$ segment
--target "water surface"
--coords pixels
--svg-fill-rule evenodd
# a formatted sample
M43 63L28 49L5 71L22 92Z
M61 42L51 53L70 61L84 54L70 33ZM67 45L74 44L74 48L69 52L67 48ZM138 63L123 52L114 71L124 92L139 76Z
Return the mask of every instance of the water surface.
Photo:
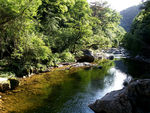
M88 104L93 103L96 99L100 98L110 91L115 90L121 89L123 87L122 83L127 77L126 71L127 71L126 67L124 66L122 61L118 61L112 62L114 61L110 61L108 62L101 65L103 65L103 69L84 69L67 76L67 77L61 84L54 86L48 96L49 97L44 100L44 105L38 107L38 108L31 109L24 111L27 113L93 113L93 111L88 108ZM121 69L119 68L123 68L123 70Z
M99 99L105 95L107 93L113 90L117 90L122 88L124 80L128 78L128 77L134 73L131 73L137 69L133 68L135 63L125 59L119 59L121 60L109 61L99 64L104 68L100 69L96 68L91 68L79 69L78 71L70 72L72 70L65 70L67 71L60 70L56 71L53 73L46 73L36 79L38 80L33 80L31 85L22 88L26 89L26 91L22 91L22 92L10 95L10 98L15 97L17 98L15 98L18 103L14 104L16 105L10 109L9 112L14 113L68 113L93 113L93 111L88 108L88 105L92 103L97 99ZM12 104L14 103L11 100Z

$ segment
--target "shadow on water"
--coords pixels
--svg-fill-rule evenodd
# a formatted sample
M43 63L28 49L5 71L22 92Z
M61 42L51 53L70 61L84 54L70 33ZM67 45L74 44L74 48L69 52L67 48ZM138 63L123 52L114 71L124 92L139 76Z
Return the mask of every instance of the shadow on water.
M117 90L122 88L123 86L122 84L126 78L130 75L135 75L138 73L134 71L137 70L137 65L134 65L135 63L129 60L123 59L122 60L110 61L104 62L100 65L104 68L100 69L95 68L89 69L83 69L77 72L75 72L71 74L68 73L63 81L58 84L52 85L48 85L44 91L46 92L42 95L36 95L36 98L30 98L30 101L39 102L40 104L36 107L28 107L28 109L21 110L21 113L94 113L88 108L88 104L92 103L93 102L97 99L102 97L107 93L113 90ZM16 113L19 111L12 110L14 111L10 113ZM45 97L46 98L41 98L41 97ZM17 109L22 109L20 108L19 108Z
M145 78L150 78L150 63L142 62L129 59L123 59L123 62L124 64L127 68L128 74L132 75L133 78L142 78L140 79Z

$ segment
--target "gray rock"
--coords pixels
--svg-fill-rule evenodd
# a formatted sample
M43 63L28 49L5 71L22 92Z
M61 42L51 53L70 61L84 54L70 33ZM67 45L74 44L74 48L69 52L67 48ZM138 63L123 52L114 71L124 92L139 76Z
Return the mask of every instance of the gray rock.
M89 62L85 62L81 63L75 63L69 66L72 67L85 67L83 66L88 67L96 66L96 64L88 63Z
M105 95L102 99L98 100L97 99L95 103L89 105L90 108L96 113L149 113L150 111L150 106L149 108L150 102L150 79L144 79L142 80L132 81L128 86L123 88L123 89L117 91L113 91Z
M83 55L79 56L76 57L77 62L94 62L94 57L91 51L89 50L83 50Z

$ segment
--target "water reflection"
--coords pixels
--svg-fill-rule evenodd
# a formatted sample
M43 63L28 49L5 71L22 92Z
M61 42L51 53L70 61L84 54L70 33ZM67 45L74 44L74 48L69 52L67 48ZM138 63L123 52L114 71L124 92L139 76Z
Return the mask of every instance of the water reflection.
M122 61L123 60L121 60L114 62L110 61L103 64L103 69L82 70L80 71L67 76L67 78L60 84L53 86L54 87L48 86L51 88L51 92L47 92L49 97L44 100L44 104L34 109L29 109L23 112L28 113L94 113L88 108L88 104L89 104L100 98L110 91L115 90L121 89L123 86L123 82L127 77L127 69Z

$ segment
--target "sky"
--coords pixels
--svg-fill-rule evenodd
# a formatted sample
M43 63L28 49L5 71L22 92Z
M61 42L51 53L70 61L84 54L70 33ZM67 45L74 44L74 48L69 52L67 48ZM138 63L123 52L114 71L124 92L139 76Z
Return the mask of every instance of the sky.
M109 2L107 3L109 3L111 8L116 10L119 11L120 11L127 8L132 6L137 5L140 3L141 3L142 0L105 0ZM102 0L87 0L89 2L100 1Z

